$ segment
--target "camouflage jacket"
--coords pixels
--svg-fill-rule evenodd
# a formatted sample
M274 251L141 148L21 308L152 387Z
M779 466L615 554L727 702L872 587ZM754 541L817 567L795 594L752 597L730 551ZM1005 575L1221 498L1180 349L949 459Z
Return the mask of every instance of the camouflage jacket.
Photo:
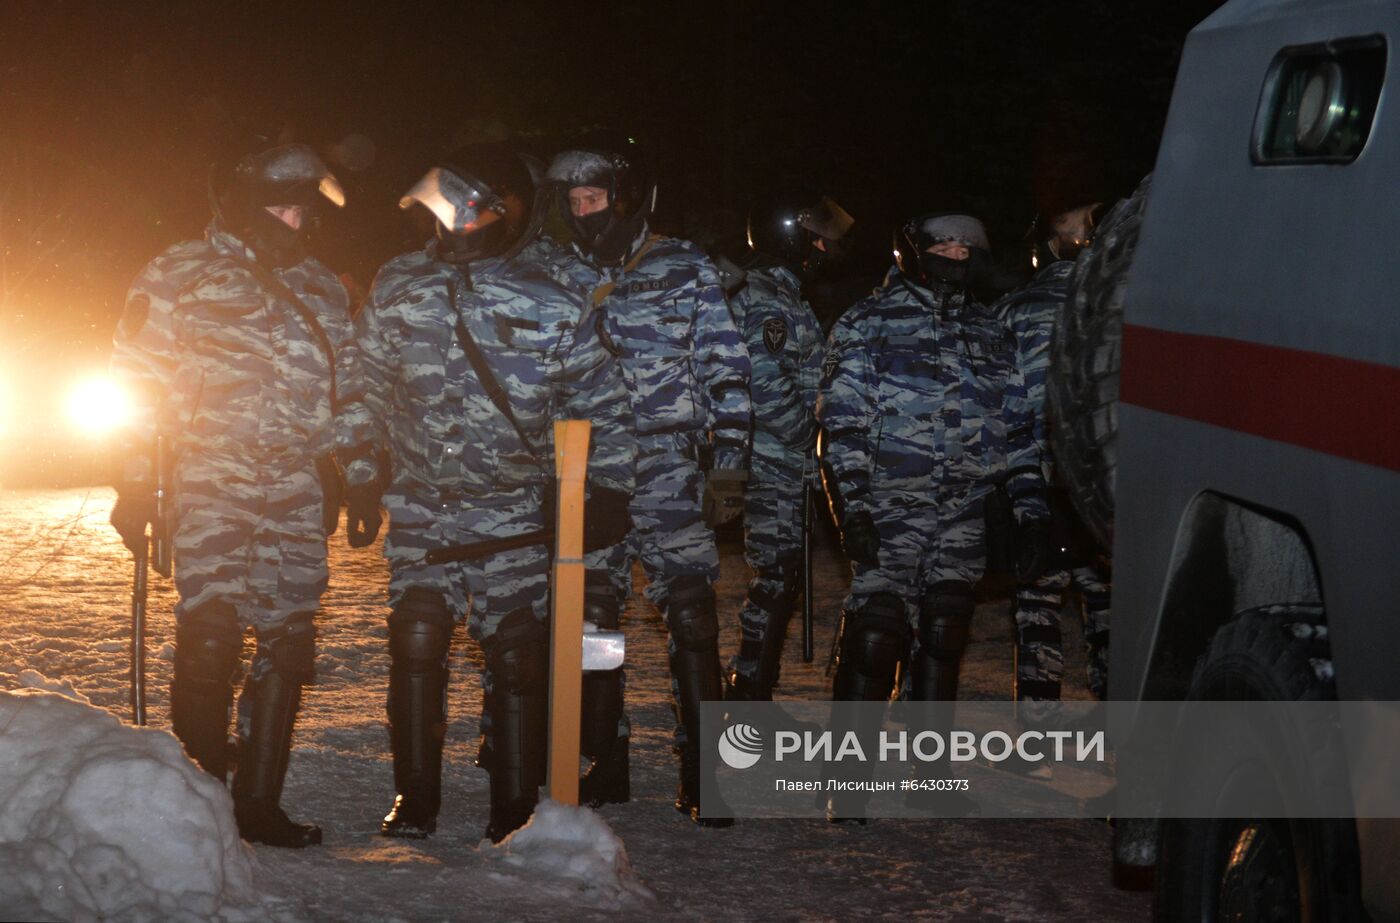
M825 454L848 509L870 508L870 496L891 492L932 497L939 490L968 491L1007 478L1018 521L1044 517L1043 481L1031 432L1032 422L1009 336L981 305L954 298L945 309L936 306L935 296L892 273L883 287L848 310L833 328L824 362L817 414L825 435Z
M433 243L424 249L399 256L381 268L356 325L357 367L337 421L337 448L351 486L385 477L380 467L386 454L392 461L393 490L432 500L442 495L477 496L545 482L553 474L552 421L565 418L586 419L594 424L588 479L631 494L634 483L635 442L630 431L627 393L618 368L591 325L577 327L582 304L546 271L547 252L538 245L509 261L487 260L461 266L436 259ZM527 442L491 400L461 346L455 330L459 317L495 377Z
M1023 374L1028 408L1034 416L1033 437L1043 465L1043 473L1048 483L1051 479L1047 408L1047 382L1051 359L1050 346L1055 323L1068 298L1068 279L1075 265L1073 260L1060 260L1051 263L1039 271L1028 285L1003 297L992 311L1006 327L1013 338L1017 352L1017 360Z
M814 412L823 356L824 338L817 318L801 294L801 283L792 272L780 266L770 265L748 269L743 287L730 299L731 307L745 339L752 366L750 394L754 419L754 453L763 456L802 454L812 447L817 433Z
M586 300L605 282L615 285L594 312L594 322L607 348L619 357L630 395L635 431L642 436L676 433L694 438L698 446L707 436L715 468L745 468L750 448L749 356L728 309L715 267L697 245L673 238L654 237L640 263L625 274L621 268L600 268L587 261L575 248L557 265L571 287Z
M319 339L295 307L262 284L244 264L257 262L253 252L215 221L206 230L206 239L174 245L146 266L128 293L124 315L115 334L111 369L136 403L133 424L123 433L123 481L149 480L151 449L157 429L171 437L175 450L219 454L264 465L282 459L295 463L328 453L333 447L332 367ZM352 331L346 292L337 277L313 258L273 273L312 311L333 348L341 376L348 370Z

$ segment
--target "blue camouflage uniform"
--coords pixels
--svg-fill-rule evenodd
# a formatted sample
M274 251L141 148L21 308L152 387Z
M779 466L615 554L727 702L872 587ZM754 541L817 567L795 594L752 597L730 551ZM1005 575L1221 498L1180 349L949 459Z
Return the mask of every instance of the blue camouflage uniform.
M551 246L539 241L512 259L487 259L462 267L437 259L435 242L390 261L378 273L365 309L357 319L358 374L346 392L337 430L338 449L350 487L387 480L383 503L391 518L384 548L391 570L389 599L396 606L411 588L439 593L488 655L482 682L489 693L491 653L502 633L535 631L548 620L550 550L542 545L509 551L480 560L430 565L423 562L424 552L443 546L518 535L548 526L543 505L553 483L552 421L567 418L592 420L589 482L631 493L634 451L625 385L592 325L578 326L582 305L549 272ZM529 444L492 402L461 347L454 329L459 317L488 362Z
M869 511L879 532L879 565L853 564L853 581L845 605L843 645L872 627L902 659L933 658L956 689L956 669L973 609L972 588L985 570L984 500L1009 469L1022 466L1035 451L1023 382L1008 336L982 306L954 293L943 302L893 269L880 289L848 310L831 331L816 413L824 434L824 457L848 516L859 510ZM1043 484L1037 468L1012 477L1008 485L1018 522L1044 518ZM934 699L935 695L910 686L916 670L905 670L902 696ZM888 682L894 673L887 659L877 686ZM872 696L888 695L888 686Z
M743 286L729 302L745 339L752 365L750 394L754 419L753 446L744 512L746 560L753 572L746 601L740 613L741 643L733 665L735 673L769 691L778 678L781 647L799 585L801 571L803 482L816 474L812 454L817 428L814 413L824 351L824 334L812 309L802 296L800 280L790 270L774 264L748 269Z
M1106 689L1110 593L1110 585L1103 567L1096 563L1067 569L1056 565L1035 581L1018 585L1015 609L1017 633L1016 664L1016 695L1021 700L1059 700L1063 661L1060 614L1071 585L1082 594L1088 656L1087 675L1089 689L1102 699ZM1033 433L1047 483L1054 483L1048 437L1047 392L1051 339L1055 322L1068 298L1069 278L1075 264L1070 260L1058 260L1041 269L1028 286L1003 298L993 310L1013 337L1025 382L1027 403L1034 416Z
M748 461L750 437L749 356L726 304L716 268L700 248L689 242L667 237L644 237L633 249L634 256L645 246L641 259L625 267L598 267L573 248L562 267L575 291L588 299L604 285L612 286L595 310L595 323L608 349L618 357L630 396L631 420L638 446L635 494L629 508L634 528L625 541L589 558L590 567L605 565L611 574L613 592L623 601L631 591L633 564L639 559L650 581L645 595L667 615L670 652L674 663L676 640L668 612L673 604L707 595L711 601L720 566L713 533L702 519L701 501L706 487L702 457L709 455L716 469L744 469Z
M169 438L173 453L174 524L173 543L178 621L213 602L232 605L242 626L255 628L260 638L282 627L294 615L309 621L327 584L326 537L317 460L333 451L332 364L307 322L286 299L266 289L243 264L258 262L254 252L216 221L208 226L205 240L177 244L146 266L129 292L124 316L116 334L111 366L114 376L136 400L136 420L125 436L126 484L150 482L150 447L158 430ZM344 375L352 333L346 292L337 277L313 258L273 272L314 314L336 352ZM253 674L269 668L261 645Z

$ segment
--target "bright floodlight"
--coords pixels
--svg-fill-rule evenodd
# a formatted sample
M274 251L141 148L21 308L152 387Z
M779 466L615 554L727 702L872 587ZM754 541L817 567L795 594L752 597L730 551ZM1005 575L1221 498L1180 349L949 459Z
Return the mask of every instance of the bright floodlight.
M67 404L69 419L80 432L92 436L100 436L124 424L130 416L131 408L127 397L120 387L108 377L98 375L81 380L70 392Z

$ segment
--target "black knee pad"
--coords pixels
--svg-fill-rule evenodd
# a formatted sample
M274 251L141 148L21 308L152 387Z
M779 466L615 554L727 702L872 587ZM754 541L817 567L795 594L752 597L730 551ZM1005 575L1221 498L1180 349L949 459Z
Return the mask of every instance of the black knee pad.
M448 653L455 620L442 594L417 587L408 589L394 607L388 619L390 650L393 663L406 665L410 670L420 671L440 666Z
M690 651L705 651L718 641L718 625L715 596L708 578L703 575L682 575L669 585L666 606L668 627L679 648Z
M941 581L930 587L920 601L919 635L921 648L925 655L944 660L959 660L969 638L971 621L975 607L975 595L971 585L962 581Z
M585 574L584 599L584 619L596 625L601 629L614 630L620 626L621 600L608 572L604 570L588 570Z
M493 682L504 692L518 692L544 684L547 680L549 631L547 625L536 618L530 608L522 607L507 614L485 644L487 665L492 675Z
M894 594L878 593L871 597L863 607L850 614L842 637L842 659L863 676L874 678L892 677L897 666L907 655L912 635L902 602Z
M175 663L192 681L220 684L230 684L242 652L243 631L239 623L235 607L230 603L216 599L187 614L177 627Z
M316 628L314 622L314 612L299 612L291 615L278 627L268 630L258 630L259 654L270 662L273 671L294 682L308 683L314 676Z

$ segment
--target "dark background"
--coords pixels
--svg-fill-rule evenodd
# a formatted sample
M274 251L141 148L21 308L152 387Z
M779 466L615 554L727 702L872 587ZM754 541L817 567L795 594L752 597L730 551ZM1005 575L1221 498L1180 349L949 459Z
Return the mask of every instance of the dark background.
M337 169L351 204L325 222L312 248L334 269L368 283L379 263L416 242L417 232L394 203L435 155L472 140L513 137L545 156L568 134L606 123L632 133L650 150L661 178L659 229L712 246L741 239L746 203L755 192L796 182L820 187L856 216L859 249L852 273L879 276L896 220L929 208L966 207L985 217L1002 261L1018 260L1037 197L1070 190L1111 198L1127 193L1152 164L1183 39L1215 2L931 2L909 3L557 3L507 2L337 4L7 3L0 7L0 380L12 405L33 411L78 368L102 368L127 285L144 263L170 243L200 234L208 215L205 177L210 163L262 135L292 134L326 151L352 131L371 137L379 155L362 173ZM10 455L21 430L10 426Z

